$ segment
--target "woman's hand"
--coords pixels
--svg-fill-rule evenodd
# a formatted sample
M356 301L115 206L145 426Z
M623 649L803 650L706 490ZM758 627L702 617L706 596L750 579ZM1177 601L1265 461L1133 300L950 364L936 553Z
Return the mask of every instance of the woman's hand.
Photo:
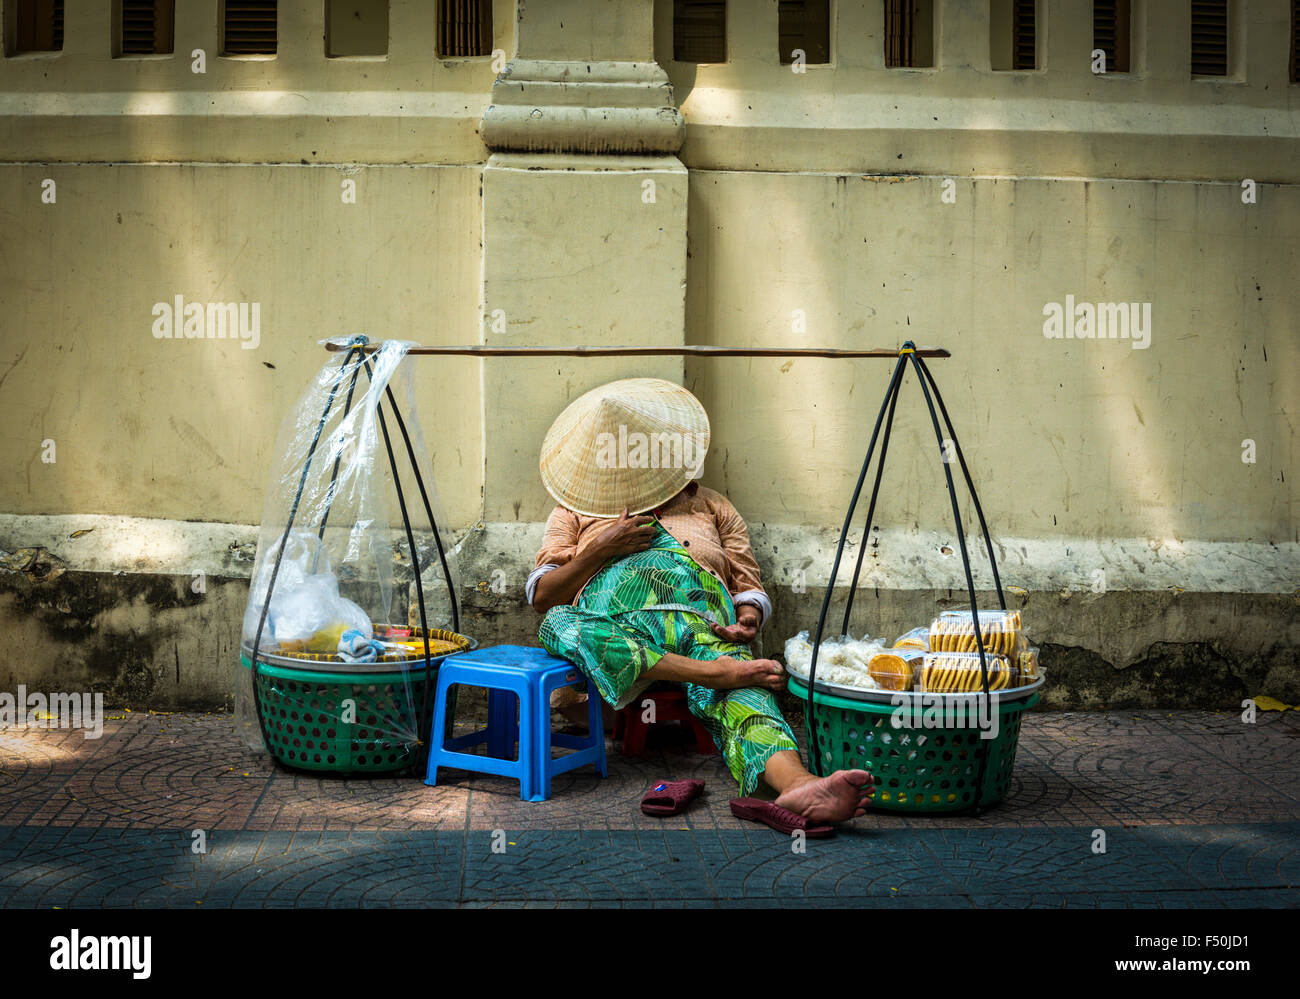
M570 603L589 580L609 560L649 549L654 533L655 518L643 515L629 518L626 507L619 518L591 544L569 562L541 576L534 592L533 607L539 613L545 613L554 606Z
M647 550L650 546L655 533L655 518L648 515L629 516L626 506L613 524L599 535L593 545L605 558L619 557Z
M712 624L711 628L715 634L724 639L735 644L746 645L753 641L757 634L760 620L760 611L751 604L743 604L736 608L737 618L737 624L727 625Z

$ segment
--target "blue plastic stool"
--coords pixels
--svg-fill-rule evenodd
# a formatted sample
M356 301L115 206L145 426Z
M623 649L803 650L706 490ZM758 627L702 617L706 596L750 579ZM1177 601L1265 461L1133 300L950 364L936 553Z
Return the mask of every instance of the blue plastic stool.
M602 777L608 776L600 696L589 696L589 733L586 737L551 733L550 694L555 689L585 680L575 665L538 648L504 645L451 655L443 659L439 667L426 784L436 786L439 766L519 778L522 800L541 801L550 799L551 777L591 763ZM447 697L453 683L479 687L489 690L489 719L488 728L447 740ZM488 757L458 750L487 743ZM576 752L552 760L552 747L572 749ZM518 740L518 760L508 759Z

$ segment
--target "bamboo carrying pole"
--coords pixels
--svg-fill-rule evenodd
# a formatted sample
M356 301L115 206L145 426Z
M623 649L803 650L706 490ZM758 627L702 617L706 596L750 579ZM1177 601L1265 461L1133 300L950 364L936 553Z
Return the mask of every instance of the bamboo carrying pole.
M888 420L857 563L844 614L844 628L847 632L867 535L873 519L895 407L904 370L909 360L918 372L941 454L945 444L935 407L936 401L957 451L965 481L977 511L1002 609L1006 606L989 533L969 471L938 388L921 358L950 358L949 350L939 347L918 347L910 340L897 349L879 348L866 349L723 347L708 345L658 346L504 346L474 345L413 347L407 352L414 355L516 356L718 356L868 358L895 359L896 366L879 415L844 523L821 607L807 682L806 721L810 732L816 732L816 705L814 695L819 648L843 553L861 491L887 410ZM984 697L990 697L987 660L979 620L974 583L951 469L944 459L944 470L959 541L981 669L981 686ZM988 751L981 753L970 813L978 815L983 793ZM327 350L370 353L379 348L359 335L346 344L327 342ZM821 748L814 734L808 739L810 769L820 774L822 767ZM409 532L409 521L403 503L403 518Z
M407 351L412 355L523 356L727 356L782 357L869 358L897 359L901 353L899 348L844 349L819 347L801 348L734 347L705 345L657 346L522 346L455 345L451 346L416 346ZM947 349L939 347L917 347L914 352L918 357L947 358L951 356ZM348 350L350 345L331 342L326 344L326 349L335 352ZM379 349L376 343L361 348L368 353Z

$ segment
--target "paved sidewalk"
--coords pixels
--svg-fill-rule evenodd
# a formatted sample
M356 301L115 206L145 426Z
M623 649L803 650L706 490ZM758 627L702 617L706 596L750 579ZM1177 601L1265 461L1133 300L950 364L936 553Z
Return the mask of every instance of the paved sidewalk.
M444 770L445 787L429 788L416 779L338 779L290 773L241 750L229 715L110 715L102 740L85 740L79 731L0 731L0 905L9 907L580 906L1059 906L1292 907L1300 902L1300 716L1261 712L1257 725L1244 725L1236 714L1199 712L1041 713L1026 716L1010 798L979 817L921 818L873 812L796 854L789 838L732 817L726 805L737 789L719 759L661 750L635 761L610 748L610 778L600 781L589 769L557 778L550 802L520 802L517 783ZM653 779L705 778L708 791L684 816L660 821L641 815L636 804ZM207 853L192 852L193 831L204 830ZM1097 829L1106 833L1106 853L1092 851Z

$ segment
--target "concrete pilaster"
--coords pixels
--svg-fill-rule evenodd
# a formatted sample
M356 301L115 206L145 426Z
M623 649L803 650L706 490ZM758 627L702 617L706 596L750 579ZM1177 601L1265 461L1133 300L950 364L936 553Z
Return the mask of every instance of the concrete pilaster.
M653 3L613 6L593 0L520 8L518 54L498 78L481 125L482 138L493 151L483 173L482 343L510 345L644 343L684 343L685 315L687 176L675 154L682 140L682 122L664 71L653 61ZM605 359L488 359L482 362L484 514L485 521L543 520L553 504L541 487L537 469L538 452L549 419L580 394L606 381L640 374L682 380L682 359L609 358Z

